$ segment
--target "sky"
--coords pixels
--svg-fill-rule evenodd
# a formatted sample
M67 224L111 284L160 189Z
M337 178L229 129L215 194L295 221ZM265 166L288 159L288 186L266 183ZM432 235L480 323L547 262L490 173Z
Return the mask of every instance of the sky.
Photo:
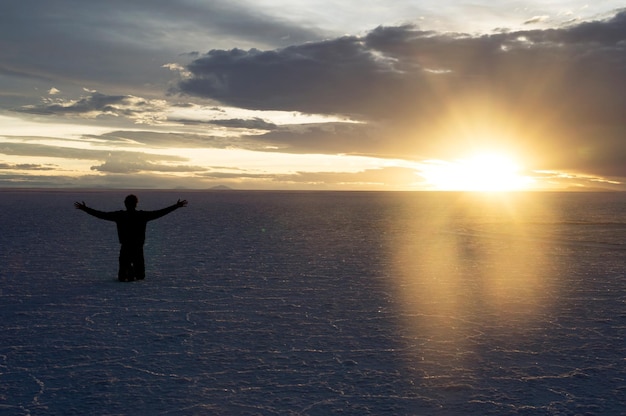
M579 1L403 0L386 1L266 0L4 0L0 6L0 187L208 189L219 185L239 189L332 190L626 190L626 8L616 0Z

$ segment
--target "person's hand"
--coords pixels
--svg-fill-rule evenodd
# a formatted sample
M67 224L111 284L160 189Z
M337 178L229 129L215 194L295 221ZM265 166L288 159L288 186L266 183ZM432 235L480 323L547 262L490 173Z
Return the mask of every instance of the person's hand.
M186 207L188 203L188 201L186 200L181 200L179 199L176 204L177 208Z
M83 202L75 202L74 204L75 208L80 210L84 210L86 209L86 205L83 200Z

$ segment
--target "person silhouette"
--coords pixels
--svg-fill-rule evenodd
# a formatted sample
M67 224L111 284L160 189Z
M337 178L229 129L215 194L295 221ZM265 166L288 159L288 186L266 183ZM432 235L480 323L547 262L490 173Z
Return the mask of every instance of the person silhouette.
M124 201L126 210L107 212L100 211L86 206L85 202L74 202L75 208L83 211L97 218L115 222L117 226L117 232L119 241L121 245L119 257L119 262L118 281L124 281L143 280L145 277L145 266L143 248L147 222L161 217L170 213L179 208L187 206L188 201L179 199L175 204L159 210L151 211L137 211L138 198L131 194L126 197Z

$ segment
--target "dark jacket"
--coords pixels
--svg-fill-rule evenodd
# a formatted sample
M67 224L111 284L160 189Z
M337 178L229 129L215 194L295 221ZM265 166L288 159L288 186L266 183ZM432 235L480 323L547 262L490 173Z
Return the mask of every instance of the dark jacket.
M89 207L85 207L84 211L93 216L105 220L116 222L119 242L123 245L143 245L145 241L145 234L147 222L161 217L175 210L179 207L176 204L156 211L142 211L132 210L108 212L99 211Z

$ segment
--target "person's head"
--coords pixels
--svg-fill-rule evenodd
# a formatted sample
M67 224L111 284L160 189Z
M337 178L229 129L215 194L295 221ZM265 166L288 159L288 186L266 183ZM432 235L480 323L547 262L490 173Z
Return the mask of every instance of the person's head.
M124 203L128 211L129 210L135 210L136 207L138 203L138 198L134 195L130 194L132 195L129 195L125 198Z

